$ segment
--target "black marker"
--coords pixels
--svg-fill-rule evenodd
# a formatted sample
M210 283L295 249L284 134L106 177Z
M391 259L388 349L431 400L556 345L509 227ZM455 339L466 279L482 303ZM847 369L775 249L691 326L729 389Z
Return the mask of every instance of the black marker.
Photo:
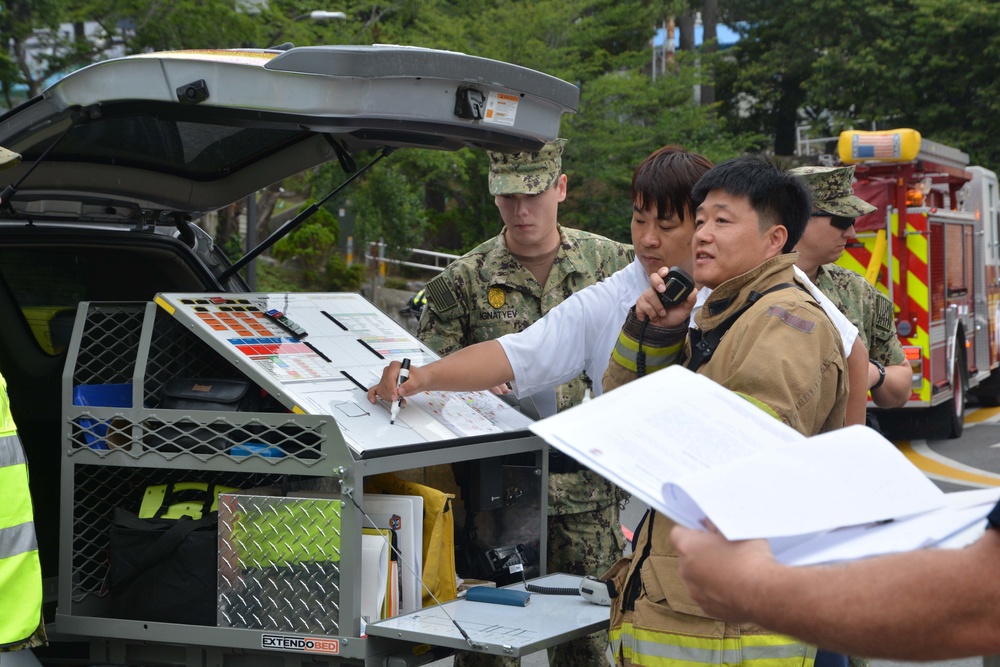
M410 359L404 358L401 363L400 371L397 380L397 390L409 377ZM402 397L399 397L396 403L392 403L390 411L390 424L393 424L398 415L403 399Z

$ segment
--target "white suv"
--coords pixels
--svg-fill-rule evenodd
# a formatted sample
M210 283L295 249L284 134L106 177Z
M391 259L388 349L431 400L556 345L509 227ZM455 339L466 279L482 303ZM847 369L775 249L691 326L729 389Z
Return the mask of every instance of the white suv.
M98 63L67 76L35 98L0 117L0 145L23 155L20 165L0 172L0 320L0 368L7 379L15 418L28 455L44 574L48 578L57 574L61 404L60 381L77 304L82 301L146 301L159 292L245 291L247 287L206 233L191 222L290 175L336 159L348 173L356 169L354 154L372 149L416 147L452 150L467 146L510 151L535 148L557 136L562 113L575 111L580 93L575 86L533 70L458 53L396 46L338 46L264 50L192 51L147 54Z

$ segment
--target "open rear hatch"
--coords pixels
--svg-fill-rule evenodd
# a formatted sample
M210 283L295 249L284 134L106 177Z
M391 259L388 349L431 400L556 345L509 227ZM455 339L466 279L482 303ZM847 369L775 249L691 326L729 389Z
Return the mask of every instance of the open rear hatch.
M179 212L195 219L295 173L337 159L349 172L354 168L353 153L383 147L414 147L450 150L471 146L504 151L533 150L557 135L562 114L576 110L580 91L573 85L530 69L458 53L397 46L321 46L274 50L188 51L146 54L98 63L67 76L35 98L0 117L0 144L24 156L19 166L0 172L0 188L7 188L2 218L70 219L76 222L144 219L145 223L166 222Z

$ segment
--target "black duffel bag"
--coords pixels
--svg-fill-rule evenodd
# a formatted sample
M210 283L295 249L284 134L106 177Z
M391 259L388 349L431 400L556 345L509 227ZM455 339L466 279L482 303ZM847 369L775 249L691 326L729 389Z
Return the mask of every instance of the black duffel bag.
M197 517L164 518L174 500L191 500L191 489L175 493L172 484L167 487L163 504L154 517L142 518L123 508L115 508L109 538L111 616L125 619L215 626L217 621L218 511L211 511L217 494L215 484L205 484L200 496L204 499L201 511L195 513Z

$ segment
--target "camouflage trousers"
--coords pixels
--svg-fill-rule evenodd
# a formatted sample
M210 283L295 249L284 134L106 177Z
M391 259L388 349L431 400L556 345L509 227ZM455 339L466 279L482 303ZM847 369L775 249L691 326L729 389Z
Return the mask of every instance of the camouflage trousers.
M620 504L626 497L622 491L596 473L586 470L581 472L553 474L549 476L548 492L549 496L547 571L599 576L609 569L621 556L623 548L619 518ZM549 667L606 667L608 663L605 652L608 645L607 631L602 631L548 649ZM517 667L519 659L475 653L457 653L454 661L455 667Z
M0 653L11 653L32 648L39 647L47 645L47 638L45 628L44 619L29 638L22 642L17 644L0 647Z

